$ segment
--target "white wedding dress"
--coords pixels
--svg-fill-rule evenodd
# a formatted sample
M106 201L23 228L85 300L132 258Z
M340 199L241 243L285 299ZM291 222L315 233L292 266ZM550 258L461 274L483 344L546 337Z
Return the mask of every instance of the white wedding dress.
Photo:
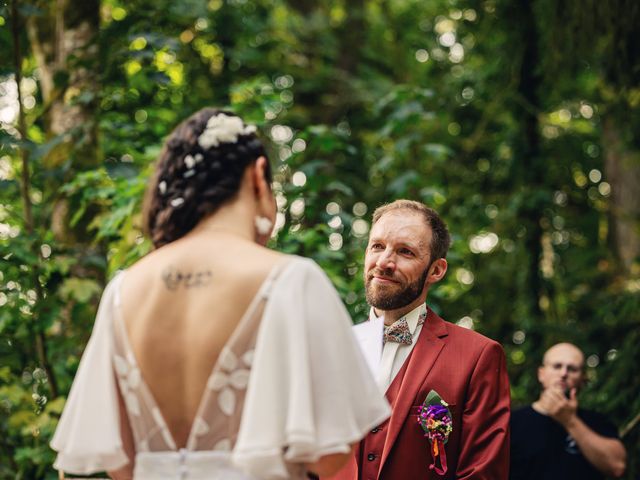
M373 379L353 337L349 316L327 277L313 261L291 256L284 265L275 268L265 281L218 357L210 376L185 448L178 449L159 408L142 376L131 347L120 311L120 286L125 272L118 274L105 289L91 338L83 356L63 413L51 444L58 454L54 468L70 473L83 474L118 469L128 463L119 431L118 387L124 401L135 444L135 480L231 480L305 478L304 464L327 454L350 451L348 447L389 416L389 407Z

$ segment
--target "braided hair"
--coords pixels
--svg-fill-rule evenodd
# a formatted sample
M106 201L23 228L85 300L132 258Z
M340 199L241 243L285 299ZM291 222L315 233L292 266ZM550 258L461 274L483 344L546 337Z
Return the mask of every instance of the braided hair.
M198 141L211 117L223 114L229 117L237 117L233 113L212 108L205 108L195 113L176 127L166 140L164 147L157 161L155 173L147 190L143 212L145 230L155 247L158 248L182 237L194 228L201 220L210 215L237 194L246 168L266 153L263 145L254 133L244 133L237 135L237 142L225 142L204 149ZM271 182L271 172L267 161L266 180Z

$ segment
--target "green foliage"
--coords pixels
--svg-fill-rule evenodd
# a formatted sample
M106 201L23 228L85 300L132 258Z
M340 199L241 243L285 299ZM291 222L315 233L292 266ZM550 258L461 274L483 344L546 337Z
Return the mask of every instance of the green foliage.
M403 197L421 200L437 209L448 222L454 239L447 276L429 295L429 303L448 320L473 328L503 344L509 364L514 407L532 401L539 392L534 372L547 346L564 339L581 345L589 359L589 381L583 403L610 415L621 428L640 413L637 364L640 326L638 269L622 275L610 242L614 180L603 177L605 156L610 147L602 125L613 118L628 151L638 153L638 49L625 37L625 56L616 67L612 40L627 33L632 16L611 21L616 2L586 2L608 13L601 28L587 22L577 38L574 26L590 12L578 2L533 1L531 15L523 14L521 1L497 0L318 2L274 0L188 2L103 0L98 41L99 89L77 92L76 105L94 105L100 140L91 163L82 158L83 128L61 134L50 129L50 103L43 98L43 78L25 29L21 29L27 139L20 140L14 119L0 122L0 478L55 479L48 444L91 329L100 292L114 272L131 264L151 249L142 234L140 209L143 194L162 140L180 120L205 105L227 106L257 125L268 140L280 217L274 248L313 258L325 269L340 292L355 322L363 321L368 311L363 296L362 261L372 212L379 204ZM0 102L13 98L13 42L9 7L0 6ZM639 427L633 427L624 439L629 451L629 479L639 474ZM22 153L27 152L33 228L27 224L21 187ZM73 64L55 75L62 91L82 66ZM22 16L43 18L39 2L21 2ZM60 235L60 218L71 233ZM561 12L549 23L548 11Z

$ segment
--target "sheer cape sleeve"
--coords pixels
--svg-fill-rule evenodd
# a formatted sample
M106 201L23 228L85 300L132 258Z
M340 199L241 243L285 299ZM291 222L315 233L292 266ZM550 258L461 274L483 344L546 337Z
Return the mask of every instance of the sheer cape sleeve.
M324 455L350 452L350 444L360 440L370 429L384 421L390 414L388 403L376 384L360 351L351 328L351 319L328 278L313 261L297 258L287 265L275 281L258 332L254 357L237 440L232 453L232 462L248 474L263 478L289 478L288 469L298 464L314 462Z
M88 474L108 470L115 470L126 465L129 460L123 448L120 432L120 419L116 381L112 364L113 317L115 313L117 290L122 274L118 274L107 286L101 300L92 334L83 354L61 417L50 445L58 454L53 468L75 474Z

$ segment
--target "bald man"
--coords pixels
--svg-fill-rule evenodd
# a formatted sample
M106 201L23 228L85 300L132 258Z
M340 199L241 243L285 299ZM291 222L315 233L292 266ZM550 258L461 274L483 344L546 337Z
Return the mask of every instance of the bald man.
M577 394L584 382L584 355L578 347L569 343L560 343L553 346L545 353L542 364L538 369L538 379L542 388L541 397L531 405L513 412L511 419L511 480L525 480L529 479L544 480L601 480L606 476L619 477L624 474L626 463L626 451L618 436L615 426L604 416L595 412L578 408Z

